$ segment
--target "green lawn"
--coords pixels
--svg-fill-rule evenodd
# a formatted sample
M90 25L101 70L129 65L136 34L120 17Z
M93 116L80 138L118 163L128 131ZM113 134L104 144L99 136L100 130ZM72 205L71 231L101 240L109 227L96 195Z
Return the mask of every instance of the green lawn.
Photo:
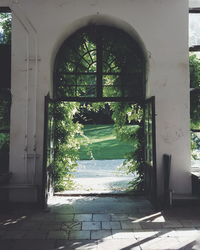
M116 138L114 130L113 125L84 125L84 133L85 137L79 137L79 140L81 140L82 145L80 149L80 160L85 160L94 159L98 160L109 159L122 159L126 158L125 154L128 152L131 152L133 145L121 142L117 139Z

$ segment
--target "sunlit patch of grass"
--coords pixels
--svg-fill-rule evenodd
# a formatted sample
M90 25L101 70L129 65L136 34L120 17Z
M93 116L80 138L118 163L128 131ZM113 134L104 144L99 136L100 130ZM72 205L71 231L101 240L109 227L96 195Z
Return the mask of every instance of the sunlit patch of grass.
M134 141L132 144L119 141L116 137L113 125L84 125L84 137L79 137L79 141L80 140L82 145L81 145L79 153L80 159L81 160L85 160L94 159L98 160L109 159L122 159L126 158L126 153L131 152L134 145Z

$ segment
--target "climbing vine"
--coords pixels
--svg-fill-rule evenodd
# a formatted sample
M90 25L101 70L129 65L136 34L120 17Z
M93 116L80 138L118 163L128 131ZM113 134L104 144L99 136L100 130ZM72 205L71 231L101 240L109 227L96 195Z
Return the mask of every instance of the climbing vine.
M116 133L116 137L120 140L128 143L132 145L132 151L127 154L124 164L128 173L137 173L137 176L131 184L131 187L135 190L143 190L143 171L141 167L143 160L142 140L143 136L143 131L142 126L143 122L143 112L141 107L137 104L117 103L89 103L91 104L81 103L69 102L67 103L57 103L54 108L55 131L54 132L54 163L55 188L57 191L74 188L73 177L72 172L76 171L77 161L79 156L78 151L81 145L78 136L83 135L82 126L78 120L74 118L78 116L83 118L83 108L97 113L102 109L109 108L111 112L111 118L114 123L114 128Z
M78 150L80 146L78 141L76 138L77 135L82 133L81 130L82 125L77 122L74 122L73 119L74 115L79 111L79 104L71 102L69 103L60 103L56 103L54 107L54 162L53 160L54 173L55 191L68 189L73 186L72 176L73 178L72 172L75 171L77 163L76 162L78 159Z
M127 154L125 160L123 164L126 168L128 173L135 173L136 175L133 181L129 183L132 190L137 191L142 191L144 187L143 182L143 171L144 161L143 142L144 138L143 127L143 111L142 107L138 104L114 103L110 105L113 112L112 117L115 123L115 129L117 137L122 141L132 144L132 151Z

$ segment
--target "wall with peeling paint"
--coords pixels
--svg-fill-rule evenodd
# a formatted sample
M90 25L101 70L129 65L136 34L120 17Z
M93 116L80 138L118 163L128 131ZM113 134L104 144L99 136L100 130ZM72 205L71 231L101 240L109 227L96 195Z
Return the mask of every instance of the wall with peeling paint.
M147 89L147 96L156 96L156 121L158 176L158 188L160 193L163 184L162 173L162 154L167 153L172 155L171 188L177 193L191 193L190 172L189 116L189 81L188 58L188 0L175 0L171 1L161 0L58 0L15 0L11 1L1 0L0 6L8 6L12 9L13 17L12 50L12 94L13 98L11 114L11 138L10 169L13 173L12 183L26 186L41 185L42 177L43 133L44 111L44 96L52 92L52 72L55 55L59 47L66 38L77 29L91 22L101 23L120 27L132 35L137 34L143 45L149 61L149 65ZM22 191L12 190L10 200L23 200ZM37 200L36 192L29 190L26 200Z

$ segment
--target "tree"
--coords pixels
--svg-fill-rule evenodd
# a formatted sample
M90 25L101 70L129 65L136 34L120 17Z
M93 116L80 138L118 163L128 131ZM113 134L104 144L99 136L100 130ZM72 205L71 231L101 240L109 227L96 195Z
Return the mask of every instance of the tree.
M198 133L198 132L200 128L200 89L199 91L200 83L200 60L195 54L190 56L190 86L192 89L190 96L190 112L191 124L191 128L193 131L191 135L191 140L192 158L194 159L198 159L199 155L198 150L200 150L200 137Z
M200 87L200 59L196 56L198 55L193 54L189 57L190 73L190 87L193 88Z
M10 111L11 99L10 90L6 89L3 89L1 86L0 91L0 163L1 161L0 173L7 173L9 168L9 136L10 116ZM10 44L11 42L11 14L9 13L0 13L0 44Z
M192 88L191 95L190 109L191 119L191 127L194 128L200 128L200 96L199 92L200 84L200 59L195 55L191 55L189 59L190 63L190 87Z
M0 43L6 44L10 44L11 42L11 26L12 28L11 21L11 13L0 13L0 27L2 30L3 31L1 36L0 39Z

